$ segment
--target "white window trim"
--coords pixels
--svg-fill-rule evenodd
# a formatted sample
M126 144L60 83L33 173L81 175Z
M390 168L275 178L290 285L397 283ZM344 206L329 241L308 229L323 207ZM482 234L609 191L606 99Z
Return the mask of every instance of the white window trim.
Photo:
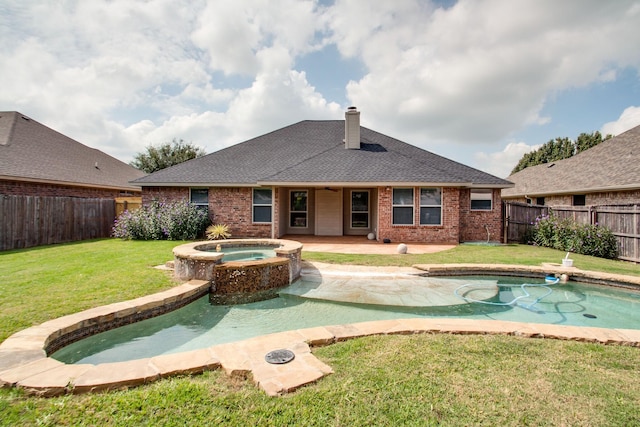
M412 187L393 187L391 197L392 203L392 207L391 218L393 226L415 226L415 189ZM394 207L403 207L405 208L410 207L412 212L411 219L412 217L412 222L409 224L398 224L394 223ZM398 205L393 203L394 197L394 190L407 189L412 190L412 201L411 205Z
M420 226L433 227L442 226L443 222L443 205L442 201L443 197L443 187L420 187L420 193L424 189L440 189L440 201L439 205L423 205L420 203L419 209L426 208L440 208L440 223L436 224L422 224L420 221ZM420 213L420 218L422 218L421 211ZM419 196L421 201L421 193Z
M485 212L492 211L494 207L493 198L493 190L489 189L470 189L470 211L483 211ZM489 200L491 203L491 207L488 209L481 209L473 208L472 205L474 200Z
M273 221L273 200L274 196L272 188L252 188L252 224L271 224ZM254 215L256 206L263 207L269 207L271 212L271 221L266 222L262 221L255 221ZM254 195L256 190L271 190L271 204L256 204Z

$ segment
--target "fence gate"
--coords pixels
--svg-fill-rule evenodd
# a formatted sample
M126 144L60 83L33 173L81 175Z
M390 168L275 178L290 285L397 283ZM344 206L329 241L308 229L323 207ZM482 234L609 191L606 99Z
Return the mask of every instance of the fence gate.
M548 207L532 205L514 202L504 202L503 222L505 229L504 237L505 243L523 243L528 230L532 228L535 221L539 216L548 214Z

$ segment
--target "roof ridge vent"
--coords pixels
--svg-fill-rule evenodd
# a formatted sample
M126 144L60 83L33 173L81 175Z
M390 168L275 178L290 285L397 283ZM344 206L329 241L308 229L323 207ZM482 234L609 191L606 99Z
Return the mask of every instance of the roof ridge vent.
M360 150L360 113L355 106L350 106L345 113L345 138L344 140L346 149L353 149Z

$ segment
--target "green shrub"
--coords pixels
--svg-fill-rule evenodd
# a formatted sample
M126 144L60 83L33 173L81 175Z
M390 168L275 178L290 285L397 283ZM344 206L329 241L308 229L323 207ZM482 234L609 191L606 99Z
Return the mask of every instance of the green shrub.
M617 257L617 241L611 230L603 226L586 224L578 224L574 220L566 218L560 219L552 213L537 218L531 233L530 240L534 245L603 258L614 259Z
M166 202L162 201L154 201L134 211L125 211L116 219L112 232L112 236L124 239L141 240L193 240L202 235L209 222L207 213L199 209L193 204L183 201Z

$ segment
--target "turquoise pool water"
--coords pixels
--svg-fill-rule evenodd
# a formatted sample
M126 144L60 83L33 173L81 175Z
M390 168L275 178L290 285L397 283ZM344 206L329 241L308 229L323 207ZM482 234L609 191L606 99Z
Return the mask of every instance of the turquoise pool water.
M451 296L450 305L412 307L395 305L362 304L314 299L291 294L281 294L279 298L248 304L225 306L211 306L206 296L174 312L98 334L71 344L54 353L51 357L66 363L89 363L94 364L129 360L191 350L276 332L324 325L354 323L364 321L419 317L443 317L489 319L525 322L613 328L640 329L640 292L615 288L575 283L552 287L553 291L531 307L526 300L520 300L523 304L512 306L501 306L464 302L454 295L455 289L464 284L474 283L476 297L497 302L508 302L517 297L522 283L544 283L543 279L465 277L461 278L412 278L413 283L422 283L426 286L434 286L428 281L437 280L438 289ZM543 288L527 288L531 295L529 302L546 292ZM317 286L312 282L301 280L291 287Z
M223 261L249 261L275 257L277 256L275 252L275 246L222 246L220 252L223 252ZM215 248L207 250L211 252L216 252Z

